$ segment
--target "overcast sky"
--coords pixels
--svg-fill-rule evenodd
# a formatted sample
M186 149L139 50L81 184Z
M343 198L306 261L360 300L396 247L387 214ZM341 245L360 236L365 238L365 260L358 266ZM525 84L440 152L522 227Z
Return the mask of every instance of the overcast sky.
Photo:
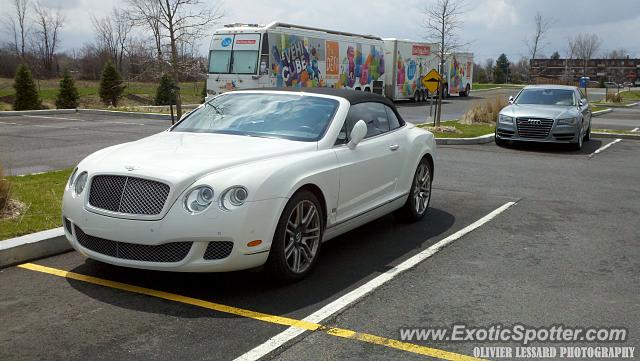
M466 11L462 18L463 26L458 35L463 42L470 44L466 50L475 53L476 63L488 58L496 58L503 51L511 60L516 61L528 52L523 39L532 35L534 28L534 15L538 11L546 18L554 18L543 53L547 56L557 50L564 56L568 37L582 32L598 34L602 40L601 53L620 48L626 48L633 57L640 57L640 0L584 0L576 1L554 0L467 0ZM423 40L425 35L421 25L424 21L424 10L434 0L368 0L321 0L311 1L289 0L270 1L248 0L227 0L221 3L226 15L218 26L228 23L239 22L267 24L272 21L279 21L357 33L372 34L379 36ZM113 7L124 6L125 0L39 0L44 5L61 8L67 18L61 35L63 50L81 47L83 43L92 41L91 15L103 16ZM4 14L11 9L12 0L0 0L0 8ZM201 53L206 54L207 40L202 40ZM202 0L211 6L221 2L210 0ZM7 33L2 33L0 39L7 40Z

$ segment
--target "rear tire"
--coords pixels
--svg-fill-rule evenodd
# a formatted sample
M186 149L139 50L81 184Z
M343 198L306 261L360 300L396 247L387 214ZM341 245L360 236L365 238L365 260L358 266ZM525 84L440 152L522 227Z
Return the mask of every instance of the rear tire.
M585 142L590 140L591 126L592 125L590 125L584 137L584 140Z
M421 220L425 215L429 205L431 196L432 172L432 166L427 158L423 157L416 168L408 198L403 207L397 210L394 214L403 221L410 222L415 222Z
M286 283L297 281L305 277L310 273L317 263L321 247L322 238L324 233L324 216L319 201L313 193L307 190L301 190L294 194L288 202L283 211L278 223L267 261L265 265L266 270L278 281Z

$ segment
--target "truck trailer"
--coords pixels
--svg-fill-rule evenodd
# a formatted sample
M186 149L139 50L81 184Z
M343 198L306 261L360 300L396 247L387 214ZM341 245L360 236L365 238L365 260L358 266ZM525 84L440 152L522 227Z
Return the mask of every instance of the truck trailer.
M452 94L457 94L460 96L468 96L472 89L473 69L473 53L465 52L456 52L448 56L444 66L444 70L440 72L443 78L444 83L444 90L443 97L445 98Z
M230 90L270 87L324 87L347 88L383 94L385 66L383 44L382 39L376 36L355 34L295 25L277 22L264 26L253 24L231 24L215 31L210 44L207 86L208 97Z
M410 99L417 102L425 100L429 94L427 90L422 85L421 80L423 76L433 69L438 69L439 65L439 60L438 53L439 45L430 43L412 41L389 38L384 40L385 52L385 95L392 100Z

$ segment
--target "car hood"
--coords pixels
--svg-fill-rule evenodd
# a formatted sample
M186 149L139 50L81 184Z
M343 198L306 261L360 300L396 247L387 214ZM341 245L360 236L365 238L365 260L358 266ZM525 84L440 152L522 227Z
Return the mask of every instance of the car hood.
M513 117L526 117L537 118L554 119L575 117L578 116L578 109L574 106L558 106L538 105L528 104L520 105L515 103L504 108L501 112L501 114Z
M190 184L198 178L206 174L255 161L283 156L294 153L317 150L317 142L301 142L282 139L206 133L164 132L140 140L107 148L90 156L80 164L90 172L97 173L122 174L152 178L168 181L176 185Z

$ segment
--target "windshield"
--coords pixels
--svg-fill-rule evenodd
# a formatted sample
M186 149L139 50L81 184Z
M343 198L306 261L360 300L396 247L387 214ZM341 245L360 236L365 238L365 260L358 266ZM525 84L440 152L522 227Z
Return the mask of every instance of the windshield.
M258 59L258 50L211 50L209 56L209 73L225 74L229 73L238 74L256 74Z
M258 50L233 50L232 68L231 73L242 74L256 74L258 54Z
M566 89L554 89L535 88L531 89L523 89L514 102L516 104L529 104L546 105L569 106L575 106L574 91Z
M286 94L246 93L232 93L219 96L207 102L175 126L171 131L186 132L234 134L248 136L273 137L301 141L316 141L322 138L338 107L339 103L335 100L315 96Z
M211 50L209 58L209 73L229 73L229 68L231 57L231 50Z

